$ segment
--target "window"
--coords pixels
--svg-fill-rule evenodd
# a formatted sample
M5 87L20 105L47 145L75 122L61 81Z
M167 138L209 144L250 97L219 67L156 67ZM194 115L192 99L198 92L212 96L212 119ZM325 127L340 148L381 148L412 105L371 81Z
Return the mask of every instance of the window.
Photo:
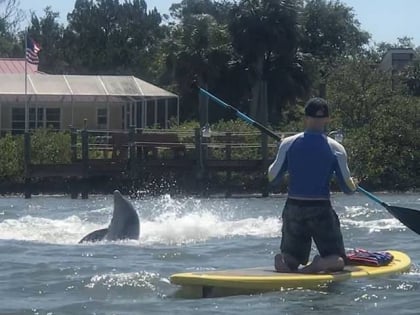
M107 129L108 125L108 113L107 108L98 108L97 111L97 125L98 129Z
M45 111L46 121L45 119L43 128L49 128L57 130L60 130L60 108L46 108Z
M61 113L60 108L29 108L29 129L44 128L50 128L55 130L59 130L61 126L60 121L60 115ZM20 133L24 132L25 128L25 108L12 108L12 127L13 133Z
M24 131L25 129L25 109L23 108L13 108L12 111L12 129L14 133L19 133Z

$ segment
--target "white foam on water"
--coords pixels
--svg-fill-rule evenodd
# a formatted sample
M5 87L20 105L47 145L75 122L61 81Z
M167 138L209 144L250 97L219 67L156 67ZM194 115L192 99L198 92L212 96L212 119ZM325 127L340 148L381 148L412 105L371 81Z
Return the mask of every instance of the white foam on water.
M57 220L53 219L36 217L28 215L18 219L8 219L0 222L0 239L9 239L50 243L67 244L73 244L78 242L82 235L86 235L96 229L104 228L103 226L90 222L82 221L78 216L74 215L71 216L62 220Z
M280 223L276 217L265 218L261 217L236 220L224 220L212 213L206 212L200 213L192 213L178 216L159 218L153 221L149 221L142 224L141 241L147 244L153 243L174 244L188 243L207 240L211 238L218 238L240 236L273 237L278 236L281 227Z
M370 233L379 232L386 230L390 231L393 230L400 230L406 228L402 223L390 215L386 210L378 209L371 209L364 206L355 206L353 207L346 207L345 213L340 218L341 224L343 228L355 227L366 230Z
M219 238L241 236L270 237L276 237L280 234L281 223L276 216L268 217L245 217L235 214L235 209L226 209L228 203L210 201L204 204L201 200L192 198L178 200L166 195L157 200L143 201L136 201L132 203L139 212L140 222L140 241L121 241L121 243L129 245L142 245L164 244L171 245L205 241L211 238ZM60 244L75 244L83 237L92 231L106 227L110 223L112 212L112 207L103 207L91 210L80 215L72 215L63 219L56 219L37 217L29 214L18 219L6 219L0 223L0 239L9 239ZM144 214L145 218L142 218L142 207L147 208L150 213Z
M226 199L210 200L190 198L182 199L174 199L168 195L148 200L136 200L132 202L138 211L140 218L140 241L122 241L121 244L134 245L147 245L160 244L171 245L206 241L213 238L247 237L247 236L267 238L280 237L281 225L277 211L268 212L265 216L257 216L259 211L250 211L250 206L246 204L247 200L239 200L234 203ZM7 219L0 222L0 239L9 239L59 244L76 244L82 237L95 230L107 227L111 219L112 211L112 206L106 207L102 204L96 209L71 215L62 219L38 217L34 215L26 215L16 219ZM343 228L362 229L372 233L387 230L400 230L405 228L399 221L391 216L386 210L378 209L371 209L365 206L345 207L345 211L339 213L341 222Z

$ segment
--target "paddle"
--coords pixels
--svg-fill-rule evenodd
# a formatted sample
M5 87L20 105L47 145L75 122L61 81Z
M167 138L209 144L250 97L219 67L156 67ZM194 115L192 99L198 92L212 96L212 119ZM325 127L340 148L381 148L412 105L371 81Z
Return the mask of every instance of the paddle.
M363 187L358 186L357 189L360 192L366 195L367 197L383 206L385 208L395 217L403 224L409 228L416 233L420 235L420 211L418 210L396 206L392 206L381 200L377 197L371 193L362 188Z
M402 223L416 233L420 235L420 211L418 210L390 205L381 200L369 192L358 186L357 190L365 195L374 201L380 204ZM203 89L198 85L197 81L193 81L192 86L195 89L200 93L208 97L213 100L219 105L224 108L228 110L246 122L254 126L262 132L273 138L278 141L281 141L281 137L276 134L261 124L244 114L234 107L226 103L209 92Z
M270 136L274 139L278 141L281 141L281 137L276 134L258 122L254 120L248 116L244 114L234 107L226 103L209 92L199 87L198 83L195 79L191 86L194 89L198 91L202 94L212 99L219 105L243 120L249 124L255 127L264 133Z

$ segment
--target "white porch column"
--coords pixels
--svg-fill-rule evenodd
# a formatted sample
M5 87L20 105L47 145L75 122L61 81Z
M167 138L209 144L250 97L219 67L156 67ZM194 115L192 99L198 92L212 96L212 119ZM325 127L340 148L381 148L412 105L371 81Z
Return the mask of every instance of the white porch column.
M138 126L138 114L137 116L138 110L138 103L136 100L134 103L134 122L135 128L138 128L139 124Z
M154 101L154 124L156 127L158 120L157 118L158 114L158 101L156 98Z
M148 127L147 126L147 122L148 106L148 102L147 99L144 105L144 128Z
M168 129L168 99L165 99L165 114L164 118L165 122L165 129Z

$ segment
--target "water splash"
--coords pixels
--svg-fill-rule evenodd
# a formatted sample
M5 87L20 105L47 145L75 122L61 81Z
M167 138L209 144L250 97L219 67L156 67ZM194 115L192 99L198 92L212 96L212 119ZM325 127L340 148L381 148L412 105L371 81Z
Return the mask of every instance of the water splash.
M372 209L365 206L356 206L352 207L345 207L345 212L341 216L340 220L342 224L343 228L347 229L351 227L354 228L354 227L365 230L368 230L369 233L380 232L385 230L389 231L396 230L404 230L407 228L396 219L390 215L387 211L380 209Z
M281 224L276 216L267 216L249 217L249 213L245 213L242 206L232 207L231 203L225 200L202 200L193 198L175 199L166 195L159 198L154 198L149 200L133 201L135 208L139 210L141 236L139 242L118 242L127 245L146 245L160 244L171 245L205 241L211 238L219 238L239 236L278 237ZM6 219L0 223L0 239L10 239L60 244L75 244L85 235L94 230L104 228L109 224L112 214L112 206L106 207L98 204L98 208L83 212L61 219L37 217L33 215L26 215L17 219Z
M197 242L204 242L213 238L245 237L249 236L266 238L279 237L281 229L281 221L277 217L282 213L279 204L273 206L273 200L265 199L259 199L257 203L252 198L236 200L222 199L173 198L168 195L132 201L139 214L140 220L140 240L131 242L120 242L121 244L146 246L155 244L174 245ZM17 215L0 222L0 239L32 241L45 243L64 244L75 244L85 235L95 230L108 226L112 215L112 200L110 199L105 203L92 201L91 207L84 210L67 209L60 213L50 211L39 213L32 211L21 216ZM406 228L385 210L373 208L364 205L355 207L345 207L338 210L343 229L361 229L372 233L387 230L402 230ZM254 208L258 204L258 210Z
M74 243L78 241L80 236L100 227L98 224L82 221L78 216L74 215L71 216L62 220L36 217L28 215L18 219L8 219L0 223L0 239L10 239L51 243L59 243L63 244Z
M261 217L236 220L224 220L216 215L206 212L201 213L193 213L180 216L169 217L165 215L153 221L145 222L142 226L142 233L141 238L144 243L180 244L200 241L204 241L210 238L217 238L241 236L273 237L278 236L281 225L277 218L265 218Z

